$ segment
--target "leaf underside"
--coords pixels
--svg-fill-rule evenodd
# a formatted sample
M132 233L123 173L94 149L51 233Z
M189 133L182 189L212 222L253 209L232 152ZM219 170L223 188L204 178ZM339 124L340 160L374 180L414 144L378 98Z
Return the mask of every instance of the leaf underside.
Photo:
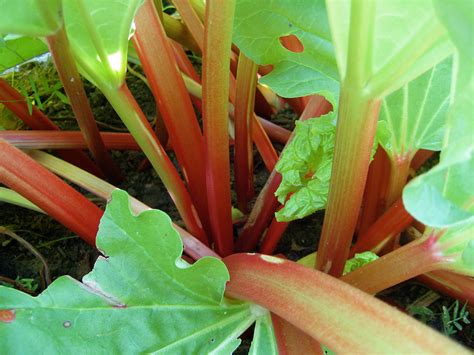
M406 156L411 157L420 149L439 151L442 147L447 110L449 105L452 61L450 57L434 67L416 79L406 84L399 90L385 98L382 103L377 130L377 135L379 142L392 159Z

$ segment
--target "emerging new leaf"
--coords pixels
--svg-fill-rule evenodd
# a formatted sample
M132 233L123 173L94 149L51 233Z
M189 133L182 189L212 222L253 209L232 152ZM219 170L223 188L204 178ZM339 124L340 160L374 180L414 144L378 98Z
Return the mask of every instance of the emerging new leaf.
M59 277L39 297L33 297L10 288L0 287L0 353L21 354L31 353L40 349L42 353L131 353L156 352L190 354L195 353L231 353L240 342L237 338L256 318L248 304L223 299L224 286L229 276L224 264L216 258L206 257L191 265L180 258L183 248L178 233L172 227L169 217L161 211L148 210L135 217L130 211L127 193L118 190L114 192L101 221L96 244L105 255L97 260L92 272L85 276L82 283L67 276Z
M318 210L325 208L326 204L331 173L336 128L334 111L323 116L303 121L296 121L295 137L284 150L276 166L276 170L282 174L282 181L275 194L284 207L275 214L278 221L289 221L307 216ZM285 204L288 195L290 195L288 199Z

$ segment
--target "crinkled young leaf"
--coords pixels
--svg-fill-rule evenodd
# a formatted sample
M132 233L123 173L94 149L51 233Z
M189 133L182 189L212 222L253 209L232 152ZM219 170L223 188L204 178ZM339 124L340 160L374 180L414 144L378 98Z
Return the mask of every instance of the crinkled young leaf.
M429 226L441 228L474 222L474 115L474 68L472 64L474 60L474 53L472 49L472 35L474 27L474 2L459 0L447 3L442 1L435 2L441 20L446 27L456 48L455 61L455 75L453 100L449 110L443 147L439 164L427 173L412 180L405 188L403 194L403 199L405 207L416 219Z
M265 0L242 0L237 2L234 23L234 42L247 56L260 65L273 65L273 70L267 75L261 78L260 82L269 86L278 94L284 97L297 97L317 93L324 96L334 105L337 101L339 86L339 81L324 0L269 1ZM280 41L280 37L295 35L305 48L302 52L293 52L285 48Z
M283 152L276 166L276 170L282 174L282 181L275 194L280 202L285 206L275 214L278 221L289 221L307 216L318 210L325 208L326 204L332 165L332 158L334 149L335 133L335 114L332 112L320 117L296 122L294 139L288 145ZM286 203L284 202L289 194L291 194Z
M267 355L278 354L278 350L273 326L271 317L270 312L262 308L263 314L257 318L252 342L249 353L251 355L258 355L263 354Z
M344 268L343 275L355 270L369 263L378 259L379 257L378 255L370 251L366 251L361 253L356 253L353 258L347 260ZM315 263L316 265L317 252L314 252L298 260L297 263L311 268L314 268Z
M344 275L361 267L369 263L378 259L378 255L370 251L366 251L361 253L356 253L353 258L349 259L346 263L344 267L344 270L343 275Z
M4 0L0 0L0 33L7 34L15 34L36 37L48 36L54 33L60 26L60 15L61 0L24 0L18 1ZM42 10L44 10L49 14L49 18L46 19Z
M0 73L8 69L47 52L48 48L41 40L28 37L14 36L8 35L3 37L0 36Z
M169 217L161 211L151 210L136 216L130 212L127 193L120 191L115 191L100 224L97 245L105 256L98 259L92 272L85 276L82 283L67 276L59 277L39 297L33 297L11 288L0 287L0 353L25 354L39 351L46 353L101 354L156 352L180 354L233 352L239 342L238 337L255 319L249 304L223 299L224 288L229 276L224 263L214 258L206 257L191 265L180 258L183 248L178 233L172 227Z
M138 9L142 4L144 0L132 0L128 1L114 0L83 0L79 1L64 1L64 18L66 29L73 53L81 73L91 82L115 88L121 85L125 77L126 69L128 41L132 28L132 21Z
M436 18L431 0L408 1L404 0L373 0L376 2L372 44L370 52L372 53L371 66L367 72L372 74L373 78L378 76L380 91L373 94L384 96L388 95L444 59L452 53L452 49L443 27ZM341 82L345 76L348 60L357 60L353 58L348 58L349 33L351 10L351 1L338 0L334 1L327 1L327 8L332 37L335 49ZM406 58L410 60L402 60Z
M406 84L399 90L386 97L382 103L377 130L378 141L392 158L401 157L412 157L420 149L426 149L436 151L441 150L442 146L450 93L452 61L450 57L416 79Z

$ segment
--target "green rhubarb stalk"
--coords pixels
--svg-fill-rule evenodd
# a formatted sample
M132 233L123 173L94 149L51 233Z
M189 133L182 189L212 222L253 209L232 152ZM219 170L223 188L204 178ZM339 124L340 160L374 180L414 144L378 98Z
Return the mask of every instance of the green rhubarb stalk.
M372 51L371 43L375 9L375 1L366 2L354 1L351 6L350 36L348 54L347 73L341 85L334 156L327 206L322 233L318 249L317 268L336 277L342 275L343 269L348 256L361 205L377 123L380 102L369 97L365 88L365 80L370 74Z
M108 201L110 200L112 193L117 187L62 160L46 153L32 150L27 153L36 161L51 171L59 175L90 192ZM174 228L177 229L183 241L186 253L193 258L197 260L205 256L210 256L219 257L217 254L196 238L185 230L173 223ZM130 197L130 203L132 211L137 214L146 210L152 209L135 198Z
M10 189L2 187L0 187L0 201L4 202L29 209L37 212L44 213L45 213L43 210L16 192Z
M250 59L241 52L239 56L238 68L236 82L236 90L234 116L235 130L234 166L235 182L235 188L237 196L238 207L242 212L247 213L248 205L249 200L253 197L253 147L251 138L252 136L252 122L254 114L255 93L257 81L257 65Z
M223 259L231 275L226 287L226 294L231 297L255 302L288 321L336 353L397 353L402 354L425 353L447 353L466 354L471 353L453 341L386 304L347 284L316 270L308 268L293 262L265 255L251 254L235 254Z
M175 204L189 232L205 243L207 243L207 238L203 230L197 213L194 207L190 196L184 184L170 159L159 142L145 116L125 84L117 89L106 87L102 87L102 91L116 111L149 160L163 182Z
M205 183L205 171L203 137L190 98L178 69L170 41L166 36L159 20L156 14L156 10L151 0L147 0L139 10L135 19L136 27L134 42L142 64L161 113L179 162L194 205L206 230L209 229L208 212L206 191L203 187Z
M71 106L88 147L95 161L109 179L116 182L120 181L123 177L121 172L110 156L102 139L93 114L92 109L88 100L72 54L70 50L69 44L63 23L55 34L46 37L47 42L60 78L70 102ZM43 6L44 12L48 12L46 7Z
M229 65L232 36L232 29L235 6L235 0L212 0L207 2L206 11L204 50L203 61L203 120L206 164L207 189L212 236L219 254L223 256L231 254L233 250L233 241L231 211L229 150L228 123L229 73Z
M99 222L102 215L102 211L83 196L52 173L47 170L21 151L0 139L0 183L5 185L14 190L33 203L78 235L91 245L95 245L95 239Z

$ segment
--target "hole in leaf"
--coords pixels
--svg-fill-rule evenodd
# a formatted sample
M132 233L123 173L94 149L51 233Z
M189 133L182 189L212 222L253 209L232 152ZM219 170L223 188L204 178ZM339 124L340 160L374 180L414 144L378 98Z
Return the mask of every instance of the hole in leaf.
M14 310L0 310L0 322L6 323L10 323L14 321L16 317L15 312Z
M288 50L295 53L300 53L304 51L304 47L302 43L297 36L296 36L292 34L285 36L281 36L279 39L282 46L286 48Z
M72 322L70 321L64 321L63 324L64 328L70 328L72 326Z
M269 64L270 65L263 65L259 66L259 68L258 73L262 76L269 74L273 69L273 65Z

